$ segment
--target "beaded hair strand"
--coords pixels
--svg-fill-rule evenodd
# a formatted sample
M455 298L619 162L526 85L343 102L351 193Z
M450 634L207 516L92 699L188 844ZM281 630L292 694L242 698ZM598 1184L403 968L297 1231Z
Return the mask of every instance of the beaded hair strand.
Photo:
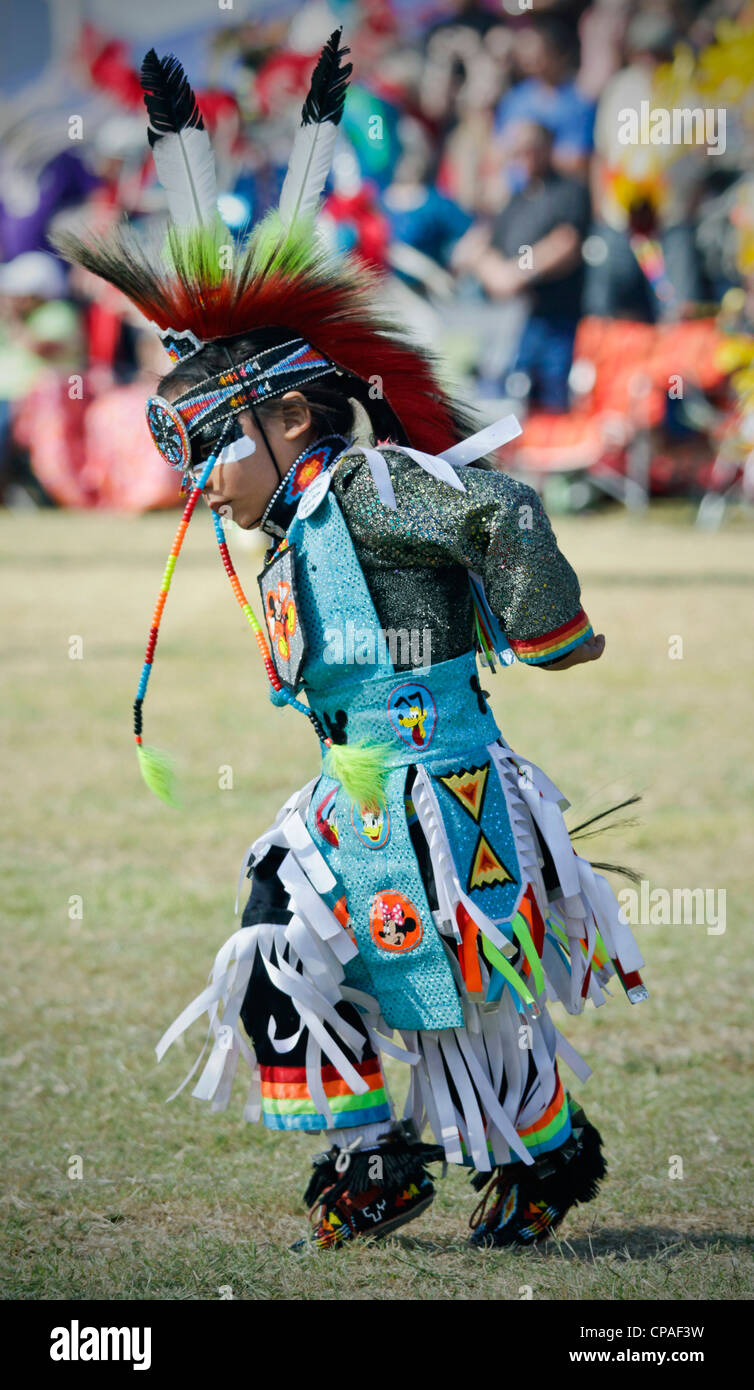
M222 520L217 514L213 513L214 528L222 562L227 574L235 597L254 634L265 668L268 679L273 689L288 704L309 718L322 745L329 749L332 745L332 740L326 735L322 725L314 711L297 699L282 683L276 672L264 632L255 615L241 585L231 559L225 538Z
M146 651L133 708L135 737L140 768L145 784L161 799L174 806L178 805L171 759L163 751L143 744L143 705L154 661L154 655L163 613L172 578L188 526L199 498L213 469L229 429L229 423L219 439L215 449L207 460L197 481L193 484L174 538L163 574L157 601L152 617Z
M172 806L178 806L172 759L163 751L143 743L143 706L152 669L160 626L172 578L190 520L220 453L226 436L231 431L229 421L212 453L205 463L199 478L193 485L178 526L163 574L157 601L152 617L146 651L133 708L135 737L140 768L145 783L157 796ZM250 605L239 580L229 553L221 518L213 512L214 531L222 561L235 597L254 634L270 685L285 702L308 717L323 747L329 751L333 742L325 732L315 712L300 701L282 684L275 669L265 634Z

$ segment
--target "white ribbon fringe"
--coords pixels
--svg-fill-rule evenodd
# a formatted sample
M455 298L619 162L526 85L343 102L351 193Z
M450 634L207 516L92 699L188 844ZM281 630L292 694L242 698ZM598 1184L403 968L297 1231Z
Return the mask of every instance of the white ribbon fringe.
M546 1000L557 1000L573 1015L582 1012L584 984L591 964L588 995L597 1006L604 1002L603 987L615 972L610 961L599 971L593 965L597 931L626 974L644 964L609 884L575 853L561 812L569 803L539 768L515 754L502 738L486 749L505 797L518 860L522 888L508 921L514 918L527 884L531 884L546 930L542 956L545 990L528 1009L506 984L497 1005L469 998L453 951L447 951L464 1012L464 1028L399 1032L403 1047L396 1043L374 997L345 984L344 966L359 952L321 895L332 890L336 880L305 825L305 816L318 778L290 796L271 827L252 844L243 861L239 889L249 862L258 863L273 845L286 851L278 870L292 914L288 925L265 924L239 928L218 951L207 987L182 1011L157 1044L157 1060L205 1012L210 1022L202 1051L171 1101L206 1063L192 1094L220 1110L226 1108L240 1057L252 1071L243 1119L261 1118L261 1082L255 1055L239 1028L240 1012L257 954L273 984L289 998L299 1018L299 1028L288 1038L277 1038L272 1019L267 1034L282 1057L290 1052L307 1029L306 1071L309 1094L330 1129L334 1123L320 1075L326 1058L354 1094L364 1095L370 1088L343 1051L363 1056L363 1035L339 1016L336 1005L345 999L357 1008L374 1052L404 1061L411 1069L405 1112L420 1132L427 1122L450 1162L463 1162L463 1146L479 1172L510 1161L511 1151L527 1164L534 1161L517 1131L535 1123L552 1098L556 1085L556 1055L584 1082L592 1070L548 1018ZM492 921L466 893L459 877L431 776L419 765L411 796L428 847L438 899L436 924L442 938L460 940L455 911L462 904L483 935L511 961L518 953L518 945L505 930L507 922ZM555 865L558 889L547 898L536 826ZM484 993L491 973L480 955L479 963ZM553 928L557 925L566 937L568 951ZM530 1085L530 1057L537 1075ZM529 1045L520 1047L524 1025ZM536 992L531 973L526 985Z

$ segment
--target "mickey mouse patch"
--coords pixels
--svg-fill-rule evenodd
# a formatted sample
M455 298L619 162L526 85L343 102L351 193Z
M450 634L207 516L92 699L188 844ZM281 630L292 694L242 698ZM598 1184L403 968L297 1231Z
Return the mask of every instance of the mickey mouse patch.
M399 952L404 953L414 949L422 941L423 929L420 913L411 901L401 893L392 891L380 891L374 895L370 911L370 932L375 945L381 949L393 953Z
M306 653L306 640L299 614L295 580L294 545L287 545L274 556L258 579L273 663L281 682L292 690L296 689Z

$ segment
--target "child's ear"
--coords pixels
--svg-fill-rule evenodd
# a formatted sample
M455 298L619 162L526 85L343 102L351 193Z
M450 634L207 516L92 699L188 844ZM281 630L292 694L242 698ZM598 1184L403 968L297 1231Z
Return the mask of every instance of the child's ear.
M301 393L297 391L291 391L284 394L281 400L283 411L284 437L289 440L296 440L312 426L312 417L309 404Z

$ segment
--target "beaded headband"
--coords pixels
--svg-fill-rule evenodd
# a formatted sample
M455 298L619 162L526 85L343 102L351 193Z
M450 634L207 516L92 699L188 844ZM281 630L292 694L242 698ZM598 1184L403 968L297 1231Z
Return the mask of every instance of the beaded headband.
M157 324L151 324L155 328L162 343L173 365L185 360L197 354L206 345L205 341L201 340L191 330L177 330L170 328L161 331Z
M233 417L256 403L285 393L323 375L336 371L334 364L301 338L294 338L285 343L265 350L195 385L171 402L160 396L151 396L146 403L147 422L155 445L168 464L185 475L191 466L191 440L210 427L221 427Z

